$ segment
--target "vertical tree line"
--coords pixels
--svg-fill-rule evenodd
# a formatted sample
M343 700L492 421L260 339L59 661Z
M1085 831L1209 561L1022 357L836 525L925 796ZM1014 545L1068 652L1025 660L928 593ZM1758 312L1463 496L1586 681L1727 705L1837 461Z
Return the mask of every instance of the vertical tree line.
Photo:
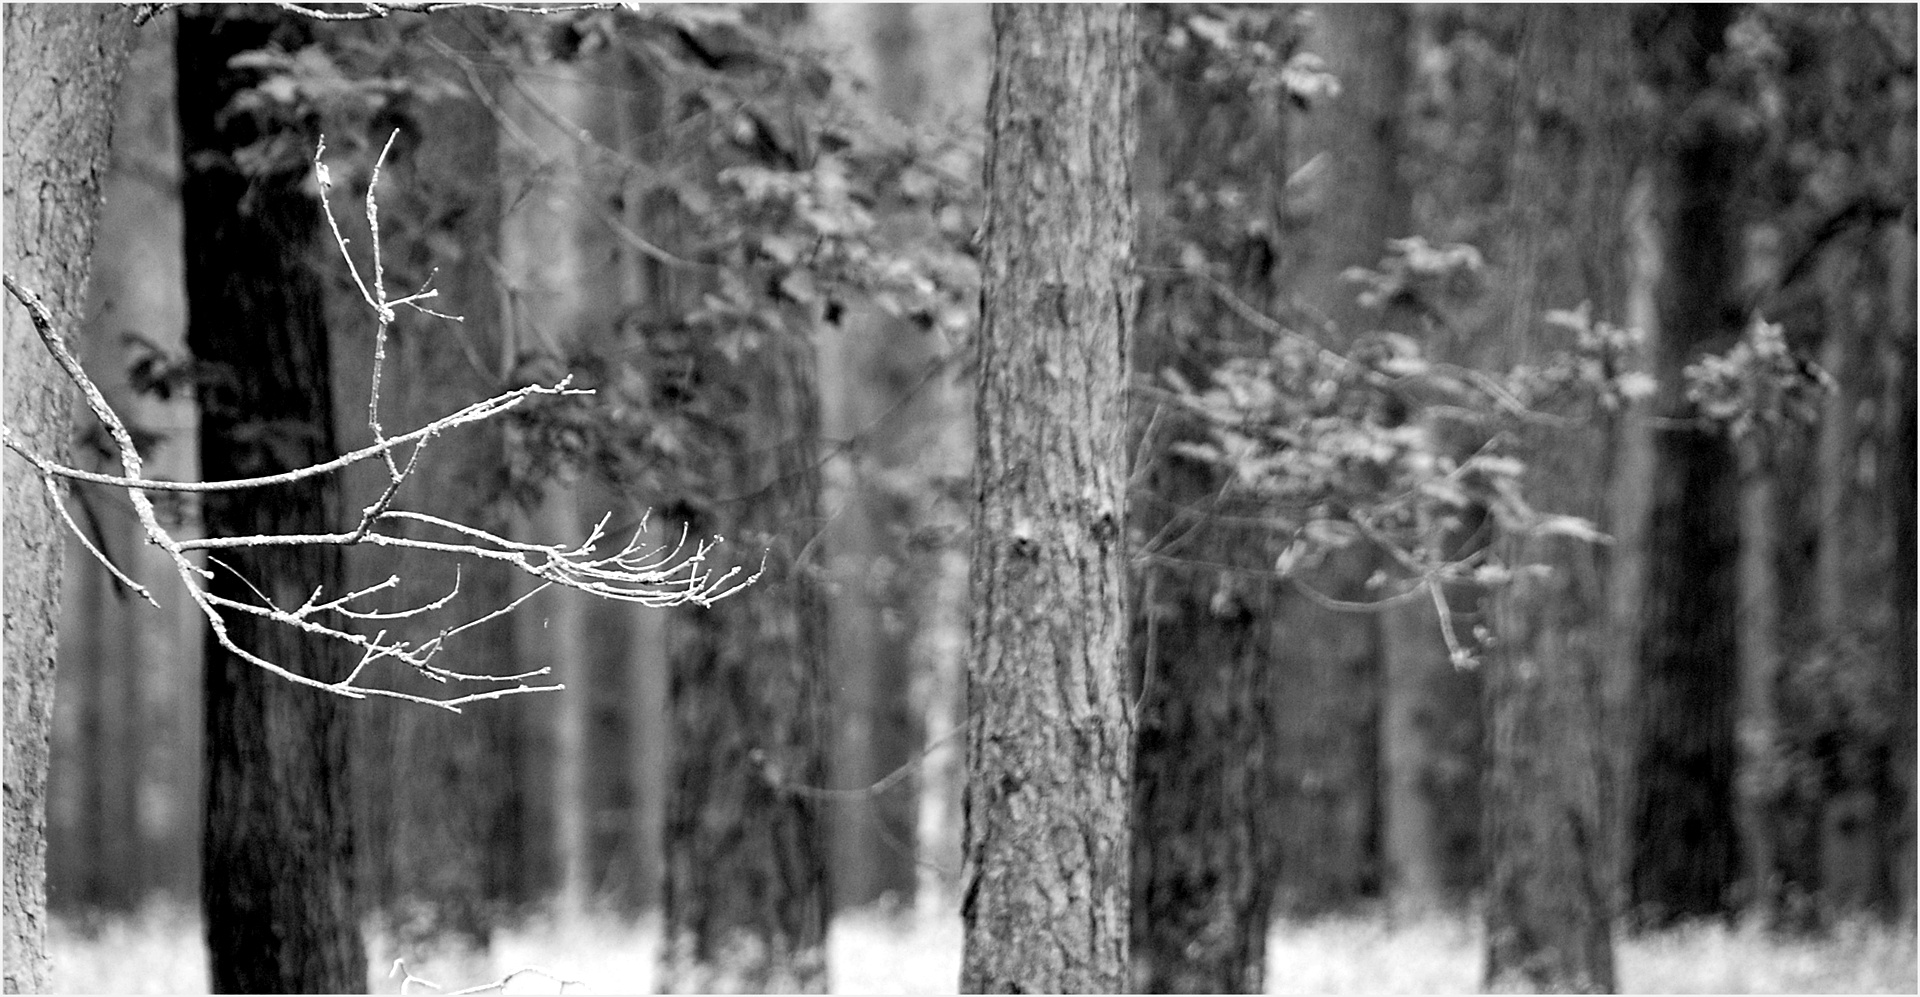
M966 992L1117 991L1127 987L1130 782L1134 728L1126 685L1126 528L1125 388L1134 306L1132 169L1135 151L1136 13L1131 7L1036 5L994 8L994 76L988 103L983 317L979 335L968 688L968 770L961 908L966 927L960 985Z
M295 48L306 40L309 21L265 10L252 15L202 14L181 17L177 42L182 71L180 101L189 349L212 369L199 386L201 469L212 480L268 475L324 461L339 451L334 441L323 286L314 263L324 229L316 202L300 187L310 168L304 149L247 169L240 155L271 123L226 111L235 93L258 77L250 70L203 71L275 42ZM367 972L354 901L349 786L348 700L300 689L231 654L209 634L205 678L207 774L202 887L214 987L223 992L341 991L362 986ZM346 576L338 546L240 547L210 557L211 594L245 603L260 591L280 607L300 607L315 591L340 592ZM248 493L211 493L201 504L209 536L328 533L342 525L337 481L316 477ZM346 645L246 613L227 623L235 643L297 672L326 681L344 679L351 664Z
M1498 644L1483 666L1487 733L1487 986L1574 992L1611 992L1616 978L1610 929L1616 895L1610 883L1610 758L1604 747L1610 720L1603 697L1608 662L1604 550L1590 541L1566 537L1506 538L1522 574L1494 598ZM1551 309L1579 308L1587 322L1625 323L1627 246L1623 205L1634 161L1631 121L1614 95L1630 86L1628 67L1607 54L1630 40L1629 14L1622 8L1530 9L1523 15L1517 73L1518 133L1511 176L1512 234L1505 248L1509 305L1505 329L1512 360L1538 362L1549 346L1540 320ZM1614 518L1604 501L1619 417L1589 402L1578 429L1536 428L1526 438L1531 501L1610 527Z
M509 387L570 377L596 394L538 399L429 453L395 506L533 541L577 541L610 508L610 533L723 538L706 563L758 579L732 600L654 610L552 590L464 638L463 672L551 671L567 691L440 712L317 695L206 642L202 904L216 990L358 990L369 962L455 940L484 951L497 927L546 903L563 918L658 913L660 989L825 992L831 919L886 896L936 906L958 878L963 989L1257 992L1286 982L1265 951L1274 914L1457 909L1480 897L1487 988L1608 991L1619 985L1613 934L1750 911L1791 927L1854 909L1912 911L1913 605L1912 58L1910 13L1705 5L1655 9L996 6L984 135L937 126L932 80L959 75L936 14L702 9L441 13L336 25L275 8L175 10L187 337L203 477L259 476L364 446L367 389L391 433ZM8 9L8 272L78 334L90 229L128 27L113 17ZM7 457L7 986L43 987L47 738L62 522L19 457ZM123 815L56 845L71 903L132 900L147 771L122 766L146 714L136 635L78 624L63 633L62 814ZM398 578L382 610L439 600L467 618L529 591L495 561L269 544L213 550L213 595L285 606ZM392 325L381 386L367 380L372 319L347 285L314 194L312 144L321 127L338 153L332 201L364 253L365 165L391 132L381 243L393 287L435 286L462 324L409 314ZM335 532L382 487L379 469L191 500L210 535ZM8 306L9 439L66 462L70 401L23 308ZM265 658L326 680L352 667L348 645L237 612L226 633ZM870 35L871 96L810 49L851 26ZM962 462L954 399L972 389L972 487L945 488ZM87 327L89 365L128 363L105 318ZM114 591L99 571L64 596L80 622ZM78 113L53 123L28 97L54 75ZM416 647L446 635L440 622L364 620ZM396 667L389 686L426 694L439 684ZM100 376L120 398L153 368Z

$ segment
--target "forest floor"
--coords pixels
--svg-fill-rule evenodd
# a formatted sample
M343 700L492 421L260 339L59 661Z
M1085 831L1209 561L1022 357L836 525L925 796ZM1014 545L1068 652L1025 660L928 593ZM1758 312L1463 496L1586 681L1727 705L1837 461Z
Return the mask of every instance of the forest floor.
M1623 940L1619 949L1621 991L1633 993L1915 993L1916 941L1912 930L1862 922L1844 924L1819 937L1782 936L1755 930L1703 925ZM1464 916L1437 915L1401 919L1342 917L1277 924L1271 939L1268 978L1272 993L1476 993L1481 956L1478 929ZM407 964L415 975L453 990L500 979L514 970L533 966L586 984L566 992L647 993L650 989L657 928L651 921L627 926L607 918L564 923L543 919L500 932L488 957L454 952L422 953ZM196 913L177 906L155 905L134 916L83 921L56 917L51 942L58 993L207 993L207 968ZM952 993L957 978L961 934L958 919L944 912L936 915L856 913L836 920L830 940L835 991L846 993ZM386 977L393 961L391 947L376 939L370 943L370 993L399 993L399 980ZM553 981L529 974L514 978L506 993L558 993Z

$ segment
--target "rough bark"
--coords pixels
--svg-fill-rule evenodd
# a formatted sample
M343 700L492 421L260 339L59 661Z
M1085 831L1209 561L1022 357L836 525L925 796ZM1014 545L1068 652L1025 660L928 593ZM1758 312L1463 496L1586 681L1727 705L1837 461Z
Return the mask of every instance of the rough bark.
M1133 428L1152 436L1129 448L1141 460L1129 518L1146 542L1133 583L1131 662L1139 691L1133 813L1132 925L1133 987L1142 992L1264 992L1265 944L1276 870L1271 706L1277 670L1270 666L1267 609L1278 594L1266 574L1272 561L1256 510L1226 507L1215 500L1224 483L1218 470L1175 454L1177 444L1204 439L1203 427L1184 422L1178 409L1142 400L1132 411ZM1285 155L1280 109L1233 84L1208 81L1203 57L1155 44L1180 20L1175 8L1150 8L1141 15L1153 60L1142 81L1139 174L1142 257L1153 267L1177 268L1182 252L1198 246L1222 269L1233 293L1264 305L1274 298L1283 210L1280 174L1270 166ZM1258 352L1256 334L1197 281L1153 279L1143 291L1134 354L1137 377L1154 384L1168 368L1199 384L1225 357ZM1229 214L1183 195L1184 190L1238 189L1249 196ZM1270 43L1283 46L1284 24L1275 19Z
M334 456L324 293L315 263L322 223L315 200L301 189L304 156L246 175L236 165L235 153L262 135L249 115L221 116L234 93L253 79L250 71L222 70L234 55L276 42L294 48L306 38L307 23L272 12L185 13L179 20L180 103L190 349L209 372L200 385L202 470L213 479L271 474ZM208 638L205 686L207 756L203 894L213 985L218 992L342 992L366 986L366 970L353 895L347 700L295 687L230 654ZM297 606L317 589L339 594L345 577L339 547L238 548L225 552L209 588L214 595L251 603L263 592L280 606ZM324 533L340 525L338 484L324 476L277 488L209 494L202 504L208 534ZM324 681L343 677L352 663L345 646L249 614L230 613L227 628L235 644L292 670Z
M969 751L962 911L965 927L961 989L968 992L1116 992L1127 986L1130 780L1133 727L1125 686L1126 380L1131 317L1136 49L1135 12L1129 7L1039 5L994 8L995 70L989 99L983 325L980 331L969 657Z
M1484 978L1488 989L1610 993L1615 986L1607 841L1608 721L1603 699L1609 644L1603 548L1561 536L1508 539L1505 554L1527 569L1493 599L1497 642L1484 667L1488 760L1485 784L1487 958ZM1523 16L1518 77L1517 143L1511 174L1512 234L1505 247L1508 362L1537 362L1546 351L1539 322L1547 309L1588 305L1595 321L1622 322L1627 302L1625 197L1633 166L1632 122L1614 96L1629 84L1627 69L1614 54L1630 45L1630 15L1624 8L1529 8ZM1616 428L1614 415L1595 408L1577 428L1528 432L1526 495L1535 507L1580 516L1608 528L1611 513L1603 500Z
M1653 192L1663 251L1655 294L1654 372L1660 386L1653 413L1672 421L1654 428L1637 701L1639 705L1630 821L1633 849L1628 875L1631 913L1642 925L1658 926L1686 917L1726 914L1739 867L1733 808L1737 658L1734 631L1737 601L1737 481L1735 456L1722 432L1692 423L1695 411L1686 397L1683 369L1705 351L1725 350L1745 320L1733 293L1739 269L1738 219L1730 202L1743 158L1728 111L1705 97L1714 84L1712 65L1737 9L1724 6L1686 6L1649 13L1651 76L1669 110Z
M63 337L76 335L85 295L119 79L133 38L130 20L122 9L33 4L5 8L5 272L42 297ZM4 986L8 993L47 990L45 855L46 790L64 535L54 506L26 464L9 452L5 476L4 638L5 680L4 870L0 874L0 896L4 901ZM22 443L40 453L66 457L71 391L36 334L24 309L9 298L5 307L4 422Z

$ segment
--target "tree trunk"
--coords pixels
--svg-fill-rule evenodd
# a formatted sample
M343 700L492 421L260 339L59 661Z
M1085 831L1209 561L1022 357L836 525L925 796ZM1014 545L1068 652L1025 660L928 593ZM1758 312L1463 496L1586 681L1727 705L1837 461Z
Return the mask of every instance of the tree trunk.
M1400 866L1412 881L1438 880L1434 851L1442 835L1420 818L1436 815L1425 798L1394 795L1396 789L1417 792L1428 761L1423 729L1412 722L1432 687L1417 678L1430 662L1425 637L1438 634L1422 607L1373 615L1329 611L1289 585L1275 594L1271 667L1281 672L1278 704L1279 871L1286 908L1299 914L1339 908L1379 892ZM1289 213L1306 215L1306 231L1280 248L1296 301L1341 350L1363 333L1384 324L1382 315L1362 307L1344 274L1350 267L1377 265L1389 239L1411 234L1411 195L1401 171L1405 150L1402 109L1409 77L1408 9L1402 4L1316 6L1304 43L1339 80L1339 93L1316 98L1300 119L1298 140L1289 151L1298 183L1288 183ZM1370 553L1356 548L1333 553L1309 583L1335 597L1365 600L1364 580L1380 566ZM1412 764L1395 770L1395 758Z
M180 103L190 349L210 371L201 385L201 467L210 480L270 474L334 456L324 295L315 263L322 223L317 205L300 186L307 168L304 155L247 176L234 154L262 136L249 116L221 114L253 71L222 70L235 55L277 42L291 49L306 40L307 21L247 11L220 16L187 13L179 18ZM230 654L209 636L205 688L207 771L203 893L214 989L220 992L341 992L363 988L367 978L352 887L346 700L295 687ZM279 606L298 606L315 590L341 594L344 575L339 547L237 548L224 552L209 588L214 595L251 603L263 592ZM209 536L325 532L340 526L338 485L324 476L276 488L208 494L201 507ZM248 613L227 613L227 629L236 644L283 667L325 681L342 678L352 663L345 646Z
M1916 437L1916 257L1916 213L1911 200L1903 214L1879 236L1888 281L1884 323L1892 342L1892 369L1898 373L1890 381L1892 432L1886 433L1885 484L1886 515L1893 537L1892 578L1888 595L1893 613L1888 659L1897 709L1890 769L1894 785L1888 845L1896 914L1909 929L1915 922L1916 852L1915 784L1916 772L1916 601L1916 460L1920 442ZM1911 71L1899 74L1891 84L1897 125L1888 139L1893 175L1911 179L1916 173L1915 78ZM1900 52L1912 66L1916 16L1912 8L1890 7L1893 37L1904 40Z
M825 504L831 518L824 544L836 594L829 606L833 701L828 705L836 734L831 781L842 787L868 787L915 759L920 724L909 693L921 663L913 654L918 608L938 575L914 570L913 553L904 541L914 528L920 462L926 456L922 372L939 359L939 339L871 309L855 308L844 320L824 330L821 353L823 431L838 453L828 458ZM918 801L907 784L837 805L831 830L835 908L845 910L879 901L912 901L917 883L915 833ZM886 113L902 121L915 121L928 114L925 53L916 8L901 3L812 8L819 35L851 36L872 99Z
M587 69L577 60L552 59L500 94L500 253L504 278L502 358L512 365L544 364L563 371L583 349L583 339L596 320L594 290L617 275L589 268L598 260L587 247L593 209L578 132L591 130L594 109ZM518 730L527 748L516 762L523 793L517 806L525 818L525 892L552 900L562 918L583 914L590 899L586 731L591 693L585 626L592 596L557 585L535 596L514 618L515 651L520 662L549 666L568 690L521 706ZM534 453L549 442L514 425L506 434L513 484L538 487L537 500L516 508L515 537L544 543L579 542L584 505L576 475L559 481L532 480L523 464L555 459L551 453ZM526 580L515 580L516 598L529 588Z
M485 949L495 902L508 892L496 871L519 858L509 765L512 725L526 701L475 703L459 715L378 699L356 705L356 800L361 812L363 903L381 916L400 957L414 958L421 946L446 940ZM391 286L412 290L437 269L435 309L465 318L458 324L402 309L390 333L382 399L382 421L390 433L416 428L500 389L502 350L495 261L499 234L498 167L494 118L478 100L448 100L421 119L419 140L395 148L378 195L386 224L385 255ZM386 622L389 638L418 646L433 639L450 619L465 623L511 601L514 571L500 562L480 558L449 559L376 547L356 549L349 573L356 588L396 575L401 580L388 605L418 607L459 589L441 615ZM498 487L504 468L503 430L490 421L443 436L418 462L394 507L506 533ZM348 360L337 372L340 446L355 449L373 443L364 408L374 323L359 295L336 270L333 349ZM445 654L463 673L502 674L518 671L509 620L496 620L452 639ZM440 14L427 29L449 47L469 46L486 28L458 14ZM346 479L352 509L373 500L388 481L375 461L352 469ZM417 695L446 696L449 687L391 667L375 681ZM336 190L336 211L347 218L359 214L362 190ZM408 72L417 76L457 73L423 51ZM444 539L443 530L421 530L421 538ZM377 22L368 32L391 32L392 22Z
M92 621L64 617L50 789L48 892L55 909L74 903L80 881L97 874L117 882L115 904L135 905L156 889L184 901L198 892L200 664L204 622L190 600L163 596L159 612L119 587L89 555L77 551L69 565L68 614L87 602ZM163 17L140 30L121 85L89 287L83 362L104 395L138 437L152 440L143 451L147 476L197 481L196 407L190 393L138 390L131 375L137 361L184 354L185 320L172 19ZM114 561L134 579L163 593L173 585L174 566L164 551L146 543L122 490L83 486L75 506ZM119 466L90 414L80 415L76 440L92 443L74 455L89 469L118 474ZM114 812L79 809L76 784L116 783ZM83 741L95 736L111 741L106 772L80 762ZM121 712L87 734L73 716ZM91 660L79 656L89 644L106 656ZM198 535L188 516L176 536ZM161 515L178 515L179 508L162 502ZM82 844L97 834L98 847Z
M961 989L968 992L1119 992L1128 983L1129 802L1133 729L1125 683L1126 379L1131 317L1136 50L1135 11L1129 7L1043 5L994 8L995 71L989 100L983 326L980 332L971 598L968 778L962 911L965 927Z
M1205 439L1201 427L1185 422L1177 408L1142 402L1131 414L1134 428L1153 435L1130 449L1142 458L1130 514L1138 536L1152 538L1133 582L1131 661L1140 691L1133 802L1132 925L1133 987L1142 992L1264 992L1265 947L1276 869L1271 703L1276 695L1267 612L1277 595L1269 578L1269 532L1214 501L1224 483L1217 469L1178 456L1178 444ZM1183 254L1198 249L1238 296L1264 305L1274 300L1284 207L1277 163L1285 155L1281 108L1250 96L1238 81L1211 81L1204 56L1158 44L1183 20L1176 8L1151 8L1142 15L1152 68L1142 81L1139 175L1142 254L1152 268L1178 268ZM1136 377L1154 383L1168 368L1199 384L1227 357L1259 352L1254 332L1195 280L1154 279L1143 293L1134 356ZM1245 201L1226 213L1185 191L1244 191ZM1264 31L1270 44L1284 46L1285 22L1276 17Z
M1777 792L1770 777L1781 770L1781 736L1776 693L1782 658L1782 598L1778 576L1780 561L1780 504L1777 463L1770 441L1754 437L1738 444L1740 540L1737 650L1739 659L1737 739L1740 756L1735 798L1744 866L1745 904L1755 912L1769 918L1777 907L1780 891Z
M801 790L825 784L825 732L821 705L825 610L815 582L797 557L819 524L818 415L811 342L777 331L730 371L718 355L704 356L711 388L739 404L717 431L724 470L715 483L726 497L688 519L692 535L723 535L744 551L768 549L765 573L754 587L710 608L684 611L677 616L671 694L674 730L673 780L666 829L665 925L660 978L663 992L820 992L826 990L827 857L819 802Z
M1511 564L1526 566L1493 601L1497 642L1484 667L1488 760L1484 797L1488 855L1486 987L1555 992L1611 992L1615 986L1606 787L1610 782L1604 690L1609 646L1603 548L1561 536L1505 539ZM1508 297L1506 363L1538 363L1544 353L1540 319L1548 309L1588 305L1594 321L1623 322L1627 303L1625 198L1633 166L1632 122L1615 97L1630 84L1617 53L1631 46L1629 13L1621 8L1538 8L1523 13L1516 144L1511 177L1512 236L1506 248ZM1606 528L1611 518L1603 497L1615 444L1615 416L1594 407L1577 428L1526 432L1528 502L1546 511L1582 516Z
M5 272L43 297L61 334L72 340L82 313L119 78L133 38L130 17L121 9L56 5L6 7L5 12ZM0 894L4 899L4 983L6 992L39 992L47 990L45 866L46 789L64 534L54 505L27 464L9 453L4 488L5 715L4 870L0 874ZM9 298L5 306L4 423L26 446L57 459L66 458L71 391L33 329L26 312Z
M1685 917L1727 914L1738 866L1733 807L1736 743L1737 475L1732 448L1718 429L1691 424L1696 412L1686 397L1683 369L1703 353L1728 348L1743 325L1733 286L1739 272L1738 223L1730 200L1744 157L1726 115L1700 100L1713 85L1712 67L1737 8L1702 5L1649 12L1654 28L1649 54L1669 115L1654 192L1663 248L1655 311L1654 372L1660 386L1653 414L1673 421L1655 428L1642 623L1633 799L1630 815L1634 853L1629 864L1630 903L1638 923L1657 927Z

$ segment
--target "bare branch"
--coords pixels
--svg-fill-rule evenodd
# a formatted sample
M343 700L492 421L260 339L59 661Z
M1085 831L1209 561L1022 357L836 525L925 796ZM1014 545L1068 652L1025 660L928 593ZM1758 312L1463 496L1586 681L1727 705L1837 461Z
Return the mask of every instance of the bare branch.
M380 150L366 197L366 216L372 240L370 282L358 267L324 193L332 186L321 140L313 162L326 220L362 298L375 315L376 333L367 417L375 444L335 459L270 476L215 482L170 482L147 479L131 434L75 357L39 296L4 273L4 288L27 309L39 337L116 443L122 476L100 474L54 463L0 424L0 441L33 465L71 532L116 578L156 606L158 602L90 541L64 504L64 484L72 480L124 488L146 539L164 551L221 648L289 682L349 698L389 697L457 712L467 703L565 688L558 683L528 684L551 675L547 667L509 675L475 675L441 667L433 662L452 637L511 612L550 585L562 585L605 598L651 606L710 605L757 581L766 563L749 575L739 565L717 573L706 564L720 537L690 543L686 528L671 544L649 541L644 517L627 542L605 554L608 516L577 545L524 543L436 516L392 509L390 504L440 433L500 415L534 396L590 395L564 379L552 386L531 385L498 394L400 436L388 437L379 417L387 334L398 305L459 322L420 304L439 295L429 285L396 300L387 293L377 202L378 178L398 132ZM352 546L362 543L504 562L541 582L529 592L417 642L394 639L385 628L369 635L346 628L354 624L429 618L446 612L462 589L458 565L451 590L418 606L376 608L366 600L399 586L398 576L337 596L315 588L298 606L282 606L217 557L209 562L240 577L257 602L215 595L206 587L214 572L194 564L187 555L195 550L306 545ZM179 541L160 523L147 491L211 492L287 484L377 457L387 471L388 483L347 533L301 535L256 535ZM236 645L226 626L226 612L245 613L358 648L361 658L345 678L330 682L295 673ZM444 697L421 696L361 683L370 665L383 660L405 666L437 683L488 683L493 689ZM404 9L425 11L448 4L362 4L367 17ZM382 526L435 530L452 535L447 541L381 532ZM401 445L412 446L403 462L394 453ZM459 992L476 993L505 986L501 983ZM305 13L299 4L279 5Z
M583 981L566 978L538 967L528 966L512 971L499 979L488 983L453 991L446 991L439 985L412 973L406 966L404 959L396 958L389 974L389 978L401 977L400 992L406 994L416 992L408 989L415 984L454 997L500 991L521 975L529 975L543 977L557 984L562 994L570 987L586 987Z

